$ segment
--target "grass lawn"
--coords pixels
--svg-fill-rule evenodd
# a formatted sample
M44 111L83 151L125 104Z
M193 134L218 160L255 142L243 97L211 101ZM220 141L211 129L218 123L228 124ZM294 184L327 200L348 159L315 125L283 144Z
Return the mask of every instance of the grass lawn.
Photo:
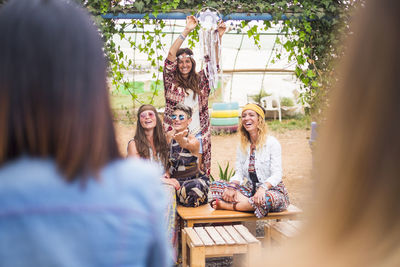
M117 90L114 89L110 94L110 98L111 106L115 119L129 124L133 122L132 118L135 116L131 115L143 104L151 104L157 108L157 109L165 107L164 89L158 89L155 95L152 91L148 91L144 92L140 89L136 90L137 98L133 100L132 96L130 95L128 91L123 89ZM212 91L209 97L209 107L215 102L221 102L222 96L221 90L217 88L216 92ZM141 85L139 83L138 87Z
M310 116L300 114L292 118L282 118L281 122L278 121L280 120L268 120L266 121L268 126L270 130L277 132L284 132L288 130L309 130L310 128L311 119Z

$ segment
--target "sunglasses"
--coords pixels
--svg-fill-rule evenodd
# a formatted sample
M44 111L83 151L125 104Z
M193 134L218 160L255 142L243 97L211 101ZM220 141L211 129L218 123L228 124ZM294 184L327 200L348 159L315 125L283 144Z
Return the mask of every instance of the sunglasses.
M181 114L178 116L174 114L172 114L171 117L172 120L176 120L178 117L180 121L183 121L185 119L185 115Z
M145 111L141 113L140 114L140 118L145 119L148 115L148 117L153 118L155 117L155 113L154 112L150 110L151 111Z

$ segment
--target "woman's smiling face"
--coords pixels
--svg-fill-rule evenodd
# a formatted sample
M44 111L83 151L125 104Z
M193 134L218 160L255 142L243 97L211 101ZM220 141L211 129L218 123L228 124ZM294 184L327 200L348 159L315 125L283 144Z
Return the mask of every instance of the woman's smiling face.
M156 126L156 115L153 110L146 110L140 113L140 123L143 129L154 129Z
M190 57L185 53L184 53L180 55L178 59L178 67L179 71L182 75L182 76L186 78L189 74L192 68L192 62Z
M250 133L251 132L256 131L258 130L259 120L258 115L255 111L251 110L246 110L242 112L242 124L246 130L246 131Z
M184 111L180 110L176 110L172 113L171 118L173 122L173 128L178 132L182 131L188 128L188 124L189 125L191 120L190 119Z

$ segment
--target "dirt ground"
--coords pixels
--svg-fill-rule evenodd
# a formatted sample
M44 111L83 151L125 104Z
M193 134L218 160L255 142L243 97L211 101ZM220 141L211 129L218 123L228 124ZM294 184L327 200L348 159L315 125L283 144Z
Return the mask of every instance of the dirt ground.
M308 142L308 138L311 132L307 130L293 130L282 133L270 132L280 141L282 148L283 180L289 192L291 203L301 208L305 206L310 201L312 189L311 180L311 172L312 160L311 151ZM212 136L212 165L211 172L214 177L218 177L218 163L225 168L228 161L232 167L235 165L236 151L239 141L237 133L232 135ZM122 155L126 156L126 148L128 141L134 136L134 129L131 125L127 125L116 121L115 126L117 134L117 141Z

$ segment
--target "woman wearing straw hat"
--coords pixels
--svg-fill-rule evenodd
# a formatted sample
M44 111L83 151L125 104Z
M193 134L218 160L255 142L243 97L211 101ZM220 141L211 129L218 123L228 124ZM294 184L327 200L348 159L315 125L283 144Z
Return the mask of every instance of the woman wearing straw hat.
M242 118L240 128L240 146L238 149L236 165L236 172L229 182L221 181L216 181L211 184L210 188L213 198L211 205L214 209L223 209L245 211L254 211L255 215L259 218L266 216L269 211L280 211L286 209L289 204L289 199L287 191L282 181L281 146L276 138L267 134L267 128L265 122L265 111L261 106L254 104L247 104L242 111Z

